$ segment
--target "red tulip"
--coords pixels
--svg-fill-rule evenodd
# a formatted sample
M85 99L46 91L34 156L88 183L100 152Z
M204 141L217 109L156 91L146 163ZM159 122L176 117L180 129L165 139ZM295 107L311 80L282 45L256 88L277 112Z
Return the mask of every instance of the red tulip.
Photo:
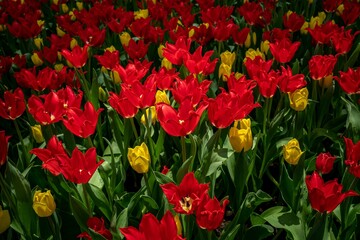
M266 98L270 98L273 97L276 91L278 84L279 80L280 80L279 76L279 72L277 72L273 70L272 70L268 73L267 73L264 71L259 72L258 74L259 75L254 77L254 80L257 82L259 89L261 95Z
M298 89L305 87L307 84L305 77L303 74L297 74L293 75L292 72L292 70L288 65L287 68L281 66L281 74L279 77L279 85L278 83L280 90L284 93L291 93Z
M36 121L43 125L47 125L50 124L55 123L61 120L64 113L63 105L62 105L57 93L53 92L50 92L49 94L41 96L44 100L42 100L38 97L34 95L31 96L28 101L28 109L30 113L34 118Z
M240 30L238 29L238 25L236 25L232 31L231 33L234 41L237 45L243 45L245 42L249 33L250 33L250 28L246 27Z
M207 8L202 8L201 11L201 18L203 23L208 23L211 25L215 24L219 22L228 20L230 18L234 8L233 6L219 6Z
M94 56L99 62L102 66L109 70L110 70L116 67L116 65L119 65L119 51L116 50L112 52L108 50L106 50L103 55L96 55Z
M283 39L274 43L270 43L270 50L273 56L276 60L277 61L281 63L287 63L291 61L295 54L301 43L300 42L296 42L292 43L289 39L285 38L283 38Z
M62 50L61 53L65 58L68 61L76 68L80 68L84 66L86 63L88 59L88 54L87 50L89 46L90 45L85 45L82 49L79 45L75 46L71 52L69 50L65 49Z
M180 80L178 76L179 75L179 71L178 73L175 68L168 70L164 67L162 67L162 69L161 67L157 73L153 68L153 70L150 76L149 74L148 80L150 78L154 78L157 88L161 90L169 90L173 84L175 80Z
M8 72L12 66L12 58L9 56L0 56L0 81L1 79L1 75Z
M256 56L253 60L250 58L246 58L245 66L247 70L248 74L251 79L255 79L253 78L261 73L259 72L266 72L266 73L270 71L273 62L272 60L266 61L260 56Z
M182 102L186 100L190 100L193 105L197 105L202 99L207 99L206 94L211 84L212 83L208 80L204 80L200 83L194 75L189 75L185 80L177 79L176 80L173 84L172 94L173 94L175 101L181 104Z
M337 57L332 55L315 55L313 56L312 56L309 62L309 66L310 76L313 80L320 80L323 78L332 74L334 67L337 61Z
M360 178L360 141L358 141L355 145L351 139L345 137L344 139L346 144L346 158L345 163L348 167L349 165L349 172L355 176L355 177Z
M303 25L305 21L305 20L304 16L298 14L294 12L293 12L289 14L284 14L283 19L283 24L285 28L289 29L290 32L295 32L300 30Z
M48 39L51 43L51 47L57 48L55 49L58 50L58 51L64 49L68 48L70 46L71 38L69 34L66 34L61 37L55 34L51 34L49 38L48 36Z
M329 153L322 153L318 155L316 159L316 167L317 171L322 172L320 173L326 174L330 172L333 168L334 161L336 160L336 157L333 156Z
M322 25L317 25L313 28L315 29L308 28L308 30L310 34L316 43L325 44L330 44L331 37L332 37L335 32L339 31L339 26L331 21L329 21Z
M342 19L346 26L348 26L352 24L359 18L360 12L360 3L359 3L355 1L344 1L344 9L342 14L340 15Z
M134 106L140 109L143 109L154 105L155 101L156 87L155 79L153 78L147 78L143 85L140 81L133 82L132 84L127 84L125 83L121 84L123 94L132 104Z
M170 211L167 211L163 217L160 222L152 213L148 213L143 216L139 225L139 230L132 226L123 228L120 228L121 233L124 235L127 240L154 240L152 239L161 240L182 240L183 238L177 232L177 228L175 220Z
M55 70L48 67L45 68L41 70L36 74L36 68L34 67L31 71L27 69L21 69L20 72L15 72L14 76L16 80L19 85L26 88L30 88L37 91L42 91L46 89L56 90L63 82L63 79L59 79L57 75Z
M87 101L84 107L84 110L74 107L67 109L66 113L63 119L63 123L67 129L75 135L80 137L82 138L86 138L93 134L95 131L98 120L98 117L100 113L103 109L101 109L101 108L96 111L92 103Z
M5 131L0 131L0 140L1 144L0 145L0 167L5 164L7 156L8 148L8 141L10 137L11 136L5 136Z
M290 39L291 37L291 35L289 29L285 29L275 28L274 29L267 31L264 32L262 38L263 41L267 40L272 43L279 41L279 42L283 39L285 38Z
M92 25L93 26L87 26L86 28L82 29L79 30L77 34L80 38L86 45L98 47L102 45L104 43L105 39L105 28L101 30L96 26Z
M348 94L353 94L360 93L360 80L359 82L360 76L360 68L355 69L355 70L351 68L347 68L349 69L345 72L339 71L340 75L340 77L334 76L334 79L338 82L340 86L343 90L345 92Z
M217 41L225 41L229 39L234 28L236 28L237 25L234 24L232 20L228 20L230 21L218 21L216 25L213 30L214 38Z
M87 224L88 228L92 229L92 230L100 235L104 238L108 240L112 240L113 238L113 237L110 231L105 227L105 223L103 218L93 217L92 217L87 220ZM84 238L88 240L92 240L91 236L86 232L83 232L76 237L79 238Z
M208 194L204 194L198 206L196 213L196 221L199 227L205 229L209 231L217 229L219 227L223 220L226 206L229 202L229 200L225 199L220 206L220 203L215 196L212 200Z
M156 109L157 117L159 121L161 126L165 131L167 133L172 136L185 136L194 132L197 126L201 116L203 112L207 107L208 104L205 102L200 102L195 110L194 106L190 100L186 100L180 104L180 105L177 111L171 106L165 103L156 104Z
M344 0L324 0L322 1L323 9L327 12L335 12L339 6L340 5L341 5Z
M43 162L42 164L42 168L46 169L51 172L54 176L57 176L61 174L63 169L62 168L61 162L58 156L63 155L67 158L67 154L63 146L61 141L59 141L57 137L53 136L48 142L46 146L46 148L35 148L30 151L30 153L35 155Z
M360 31L356 31L352 36L351 32L352 30L350 29L346 31L345 31L343 27L342 27L340 31L334 32L334 33L331 37L331 42L337 53L341 54L345 54L347 53L351 50L355 36L359 34L360 32Z
M144 58L148 51L149 44L145 44L143 40L139 40L136 42L132 39L130 39L128 46L123 45L124 48L127 53L131 59L140 59Z
M121 91L119 95L115 94L117 93L109 92L110 96L108 101L112 108L114 108L118 114L119 114L124 118L131 118L135 116L138 111L138 108L131 103L129 99L125 96L123 91Z
M240 14L240 15L244 17L245 21L250 25L256 25L262 27L263 27L271 21L271 10L267 8L263 9L260 3L254 2L246 2L240 6L237 10Z
M84 155L77 147L73 150L71 158L66 155L58 155L58 159L60 160L62 168L62 173L66 179L74 183L79 184L88 183L90 179L99 166L105 161L103 160L97 162L96 150L94 147L87 150Z
M191 43L191 39L186 39L185 37L181 37L176 40L175 44L173 44L165 43L165 48L163 48L163 53L164 57L168 59L171 63L175 65L179 65L183 64L185 56L190 53L189 52Z
M68 109L73 108L80 108L83 95L83 92L80 90L78 90L78 94L76 94L69 86L65 86L67 87L58 91L57 90L57 94L61 103L62 104L65 111Z
M325 212L330 213L346 198L350 196L358 196L359 194L352 190L342 193L343 186L337 182L337 179L332 180L325 183L319 174L315 170L312 175L307 175L305 181L307 186L308 192L309 200L311 204L312 208L321 213Z
M206 195L209 188L209 184L200 184L195 177L193 172L188 172L184 177L181 182L178 186L173 183L169 183L160 185L164 193L170 204L174 205L174 210L175 212L188 215L194 213L197 209L200 203L201 198L205 193Z
M217 58L212 61L210 61L210 57L211 57L214 51L213 50L207 51L202 57L202 46L199 46L193 54L188 54L184 56L184 63L190 73L195 74L209 75L210 74L214 72L216 64L218 59Z
M129 62L124 69L120 64L117 64L112 70L118 72L120 78L122 82L124 82L130 84L133 82L140 81L147 73L152 63L145 60L143 62L137 61L139 60L134 60L134 62Z
M25 101L23 91L19 88L18 88L12 93L9 91L5 91L4 94L4 100L0 98L0 117L4 118L5 119L9 119L13 120L21 116L24 112L26 107L25 105Z

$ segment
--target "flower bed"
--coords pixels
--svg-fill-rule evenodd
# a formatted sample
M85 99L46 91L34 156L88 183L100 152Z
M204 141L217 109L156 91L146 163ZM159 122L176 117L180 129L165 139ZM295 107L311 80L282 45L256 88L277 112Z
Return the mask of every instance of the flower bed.
M359 191L357 180L360 176L360 62L358 57L360 52L359 30L360 2L355 0L291 1L280 0L238 1L197 0L193 1L147 0L137 1L5 0L0 2L0 239L221 239L359 239Z

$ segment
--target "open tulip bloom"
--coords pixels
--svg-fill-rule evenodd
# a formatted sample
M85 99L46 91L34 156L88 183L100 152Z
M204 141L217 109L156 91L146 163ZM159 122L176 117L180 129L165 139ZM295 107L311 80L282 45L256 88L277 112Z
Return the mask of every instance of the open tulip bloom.
M99 1L51 0L0 0L0 239L106 239L155 240L295 239L360 239L360 197L360 16L360 0L277 1L273 0L244 1L196 0L173 1L167 0Z

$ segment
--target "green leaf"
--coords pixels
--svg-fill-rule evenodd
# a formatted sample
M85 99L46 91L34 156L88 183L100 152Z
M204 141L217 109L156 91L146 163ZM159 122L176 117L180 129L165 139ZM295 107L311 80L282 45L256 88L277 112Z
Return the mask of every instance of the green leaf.
M96 186L95 186L91 184L84 184L86 190L97 207L98 207L108 220L112 219L111 218L111 211L109 202L102 190Z
M146 207L149 210L158 210L159 208L159 207L155 200L149 196L145 195L141 195L140 198L142 202Z
M345 72L348 68L353 66L354 64L358 59L360 51L360 43L358 43L356 48L353 52L351 56L350 56L348 60L345 64L344 66L344 70Z
M116 229L123 227L129 226L128 225L128 218L129 220L128 212L128 208L124 208L126 209L123 209L121 213L119 215L116 222Z
M287 204L289 206L293 209L294 197L294 185L293 181L290 177L286 167L284 163L282 161L282 173L280 176L279 188L283 199Z
M215 172L229 157L230 150L228 149L223 148L217 150L212 153L210 160L211 163L206 174L206 176L209 176Z
M161 185L162 184L170 183L174 183L173 179L172 179L165 175L159 172L155 171L153 171L154 174L157 182Z
M240 224L235 225L233 228L229 228L226 232L225 230L221 235L220 239L218 240L234 240L236 236L236 235L240 228Z
M82 202L72 196L70 196L69 199L69 204L72 212L74 216L76 221L82 229L82 230L86 230L88 229L87 224L87 220L88 220L90 216L85 206L84 206Z
M12 180L9 182L11 182L14 188L15 194L18 202L19 201L28 202L32 202L32 195L30 185L28 181L25 178L19 171L18 169L13 166L9 161L7 164L7 180Z
M272 235L273 235L274 230L271 226L263 224L261 225L255 225L250 227L245 233L244 240L254 240L252 239L260 240L268 237Z
M346 104L347 111L348 113L348 117L346 123L346 129L351 128L355 134L360 132L360 120L359 122L360 116L360 111L358 106L342 97L342 99ZM360 44L359 45L360 47Z
M286 230L291 233L292 236L294 240L301 240L306 239L305 234L304 227L302 221L292 212L287 210L287 208L280 206L276 206L266 210L266 211L261 214L261 217L265 219L268 222L274 227L277 228L281 228Z

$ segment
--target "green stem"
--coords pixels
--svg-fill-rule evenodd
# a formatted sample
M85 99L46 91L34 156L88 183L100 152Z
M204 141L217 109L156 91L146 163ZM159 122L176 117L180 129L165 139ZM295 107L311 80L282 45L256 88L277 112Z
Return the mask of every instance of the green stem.
M149 196L152 196L152 192L149 184L148 173L145 173L144 176L144 178L146 186L148 193Z
M135 124L133 118L130 118L130 121L134 135L137 141L138 137L139 138Z
M93 143L90 137L90 136L86 138L87 140L87 142L89 146L89 148L94 147Z
M13 122L14 122L15 128L18 136L20 140L23 151L23 154L26 160L27 164L30 164L29 154L28 156L27 152L26 147L24 143L23 136L22 138L21 132L18 125L16 118Z
M86 186L85 185L89 183L84 183L86 184L82 184L83 192L85 200L85 202L88 212L89 216L92 216L92 212L90 203L88 194L86 188ZM90 187L89 184L88 186Z
M185 137L183 136L181 136L181 144L182 152L181 150L182 156L182 161L185 162L186 160L186 152Z
M277 188L279 188L279 184L275 179L269 172L270 171L266 171L266 174L269 178L274 184Z

